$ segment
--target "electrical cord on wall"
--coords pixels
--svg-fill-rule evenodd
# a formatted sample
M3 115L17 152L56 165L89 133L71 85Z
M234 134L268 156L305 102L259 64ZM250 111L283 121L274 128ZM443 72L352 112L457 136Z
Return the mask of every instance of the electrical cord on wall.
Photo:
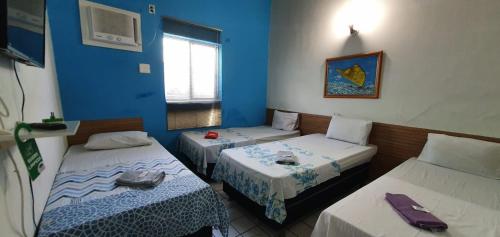
M15 169L14 172L16 173L17 179L19 183L21 195L21 222L22 228L21 228L23 236L28 237L25 227L24 208L24 191L22 187L22 181L17 164L10 150L7 150L7 155L11 161ZM6 118L10 116L10 113L8 108L6 104L3 99L3 98L0 97L0 103L5 110L5 112L1 111L0 112L0 125L2 129L5 129L5 125L2 118Z
M25 226L24 205L24 193L21 176L20 175L18 167L12 154L9 149L8 151L7 149L7 154L14 166L15 170L14 172L16 173L20 187L21 197L21 216L22 234L26 237L28 237Z
M35 212L35 200L34 195L33 186L31 178L29 178L29 183L31 195L32 201L32 220L35 228L35 232L38 228L38 226L36 221Z
M13 59L12 61L13 67L17 81L22 93L22 97L21 112L21 121L24 121L24 115L25 99L26 101L24 89L20 80L17 70L16 65L16 63Z
M21 121L24 122L24 111L26 99L25 92L20 79L17 69L15 60L12 60L13 68L19 86L22 93L21 115ZM38 228L35 215L35 202L33 186L31 178L28 178L31 196L32 204L32 219L35 230L35 232ZM23 224L24 222L24 215L23 217ZM21 188L22 190L22 186L21 184Z

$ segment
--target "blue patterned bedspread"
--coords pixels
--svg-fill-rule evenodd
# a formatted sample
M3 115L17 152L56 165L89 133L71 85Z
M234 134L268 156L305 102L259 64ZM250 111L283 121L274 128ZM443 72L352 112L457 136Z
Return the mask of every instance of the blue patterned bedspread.
M217 139L205 139L204 136L208 130L183 132L180 137L179 142L179 146L180 152L187 156L196 167L199 173L206 174L206 171L208 163L216 163L222 150L237 147L256 144L256 140L236 129L217 129L212 131L218 132L219 136Z
M342 163L342 157L361 148L355 145L342 142L336 146L330 146L330 141L322 134L315 134L306 136L268 143L224 150L214 170L212 178L218 181L224 181L256 203L266 208L265 216L281 224L286 218L287 214L284 200L295 197L302 192L321 183L340 175ZM286 151L293 152L299 161L299 165L280 165L275 162L280 158L276 155L280 151Z
M183 132L179 139L179 148L180 152L187 156L196 166L199 173L206 174L208 163L217 163L222 150L232 148L245 146L295 137L300 135L300 131L286 131L273 128L269 126L259 126L255 127L246 127L210 130L211 131L218 132L219 136L217 139L205 139L204 136L208 130L192 131Z
M193 174L173 156L162 159L152 160L147 162L143 161L126 164L118 164L113 167L103 167L99 169L60 173L57 176L40 224L39 236L183 236L193 233L206 226L212 226L219 229L226 237L229 223L228 214L223 203L209 185ZM133 169L163 170L166 174L166 178L160 185L152 189L142 190L116 186L115 181L124 170Z

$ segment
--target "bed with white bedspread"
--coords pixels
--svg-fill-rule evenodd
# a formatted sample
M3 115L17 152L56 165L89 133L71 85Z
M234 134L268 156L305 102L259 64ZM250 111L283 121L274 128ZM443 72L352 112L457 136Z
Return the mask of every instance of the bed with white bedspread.
M59 172L56 177L40 225L39 236L182 236L194 233L204 227L212 226L219 229L226 234L228 226L228 215L223 203L209 185L198 178L156 141L153 138L153 145L121 149L94 151L87 150L81 145L70 146ZM163 182L155 188L149 189L134 189L116 185L115 180L125 171L130 169L137 170L164 171L166 176Z
M322 212L317 222L313 233L313 237L369 237L382 236L391 237L410 236L414 237L435 236L470 236L493 237L500 236L500 180L491 179L434 165L426 162L414 159L409 159L401 165L354 193L333 205ZM416 228L407 224L391 207L388 202L384 199L387 192L392 193L404 193L421 205L428 209L436 216L448 224L448 232L434 233Z
M314 134L305 136L268 143L231 149L223 150L214 170L213 179L226 182L239 192L258 204L266 207L265 216L281 224L286 219L287 214L284 200L293 198L308 189L338 176L344 171L356 166L369 162L377 149L373 146L363 146L328 138L323 134ZM274 162L279 158L276 153L280 151L292 151L299 161L299 165L279 165Z
M196 167L197 171L203 174L207 174L207 168L209 163L216 164L222 150L226 149L275 141L300 136L300 130L287 131L273 128L269 126L258 126L256 127L248 127L221 129L210 130L218 133L219 137L216 139L205 139L204 136L208 130L194 131L187 131L182 133L179 140L179 148L181 153L187 156Z

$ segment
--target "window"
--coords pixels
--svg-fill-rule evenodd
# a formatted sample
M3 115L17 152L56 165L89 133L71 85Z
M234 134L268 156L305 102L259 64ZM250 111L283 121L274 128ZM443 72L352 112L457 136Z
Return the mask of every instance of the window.
M163 49L165 96L167 109L167 126L169 130L217 126L221 125L221 101L220 75L219 71L221 67L219 55L221 47L220 41L221 31L216 29L198 25L191 23L171 18L163 17Z
M165 94L167 103L186 102L196 102L219 101L219 45L214 43L208 43L197 40L165 34L163 40L164 77L165 85Z

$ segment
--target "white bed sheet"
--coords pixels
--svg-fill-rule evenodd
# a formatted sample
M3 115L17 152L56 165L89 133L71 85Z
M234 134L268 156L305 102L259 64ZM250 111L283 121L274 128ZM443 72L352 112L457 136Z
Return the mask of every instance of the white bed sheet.
M125 169L122 167L128 167L127 170L133 167L137 168L141 167L152 171L157 170L165 170L172 171L172 174L167 172L165 176L164 181L172 180L183 176L194 175L190 170L185 167L170 153L155 139L151 137L152 145L118 149L106 150L87 150L81 145L74 145L70 147L66 153L55 182L55 187L51 191L52 195L45 209L50 210L68 204L73 200L70 198L57 198L66 192L85 192L93 183L107 184L111 180L113 181L121 175L119 171ZM90 195L85 196L81 201L86 201L105 197L122 193L134 189L125 186L121 186L104 192L94 192ZM60 185L58 179L63 180L76 175L83 177L96 175L96 172L110 174L93 178L81 183L76 183L69 185ZM169 161L166 165L163 161ZM77 191L68 191L72 189ZM107 188L103 186L100 188Z
M225 181L252 200L261 205L266 205L267 210L266 215L270 218L280 223L286 217L286 211L283 204L285 199L291 199L307 189L338 176L341 172L360 164L369 162L377 150L375 146L362 146L333 139L326 138L324 134L313 134L305 136L268 143L231 149L227 149L222 152L213 174L212 178ZM279 158L275 155L279 151L292 151L297 157L299 161L299 166L293 166L279 165L274 162Z
M299 147L303 149L311 151L317 154L334 158L336 163L340 165L340 171L342 172L362 164L368 163L377 151L377 147L373 145L363 146L326 137L325 134L312 134L305 136L286 140L287 143L293 146Z
M414 237L439 236L469 236L496 237L500 236L500 181L445 168L414 159L410 159L380 178L326 209L321 214L317 222L312 236L317 237L373 237L378 236L391 237L410 236ZM406 223L391 207L385 199L385 192L405 194L428 209L436 216L448 224L449 228L446 232L438 233L433 233L416 228Z
M209 130L212 131L218 132L219 136L217 139L205 139L204 137L207 131L193 131L183 132L180 137L179 146L180 151L184 154L196 165L198 172L206 174L207 163L216 163L222 150L226 149L275 141L299 136L301 131L287 131L275 129L269 126L258 126L256 127L220 129Z
M274 183L282 184L281 188L285 199L290 199L295 197L302 191L291 176L297 170L291 171L288 166L279 165L273 162L276 157L272 156L279 151L288 150L292 151L298 158L300 164L317 171L320 175L317 179L316 185L328 180L353 167L369 162L376 153L377 149L376 146L363 146L333 139L326 138L324 134L313 134L269 143L232 149L227 149L222 152L221 159L230 166L238 167L239 171L248 173L254 176L262 176ZM337 164L340 172L337 174L331 173L332 160Z
M270 126L258 126L256 127L234 128L232 129L250 137L255 140L257 144L282 140L295 137L300 136L300 130L288 131L275 129Z
M107 150L88 150L84 148L83 144L71 146L66 153L62 164L60 168L59 172L66 172L80 170L92 170L100 167L113 166L122 163L131 163L139 161L144 161L158 159L166 157L173 157L155 138L150 137L153 145L128 148Z

